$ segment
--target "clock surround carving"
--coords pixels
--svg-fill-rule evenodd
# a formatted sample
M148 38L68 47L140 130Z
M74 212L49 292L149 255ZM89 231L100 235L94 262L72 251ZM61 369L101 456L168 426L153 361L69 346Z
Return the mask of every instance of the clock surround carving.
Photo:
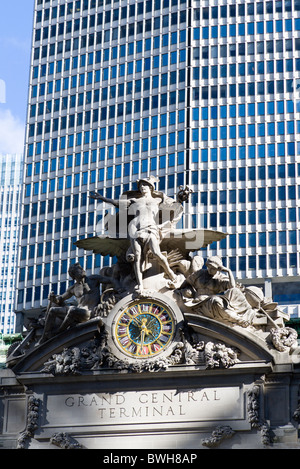
M150 297L138 298L134 295L129 295L119 302L107 318L103 321L107 329L108 335L108 344L113 354L118 358L125 358L131 362L138 360L147 360L154 361L159 357L170 355L172 351L181 340L180 333L184 323L184 316L176 304L166 296L159 294L154 294Z

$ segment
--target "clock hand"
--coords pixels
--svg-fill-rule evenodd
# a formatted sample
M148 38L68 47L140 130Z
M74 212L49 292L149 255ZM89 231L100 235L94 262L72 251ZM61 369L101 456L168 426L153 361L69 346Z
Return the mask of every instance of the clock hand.
M151 332L153 331L148 330L147 333L147 335L153 338L154 340L155 338L155 337L153 333Z
M136 318L132 318L132 322L134 322L140 329L142 325L140 321Z
M156 323L155 319L150 319L147 324L147 327L151 328L150 329L154 327Z
M142 350L143 348L145 335L145 331L143 329L141 332L141 340L140 349Z

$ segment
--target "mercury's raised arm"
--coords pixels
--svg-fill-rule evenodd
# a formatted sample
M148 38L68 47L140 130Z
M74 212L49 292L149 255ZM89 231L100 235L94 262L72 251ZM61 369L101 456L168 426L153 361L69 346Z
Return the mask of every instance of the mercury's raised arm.
M119 207L120 203L120 200L116 199L110 199L103 196L98 192L92 192L91 194L90 192L90 197L97 200L100 200L107 203L116 206L114 207Z

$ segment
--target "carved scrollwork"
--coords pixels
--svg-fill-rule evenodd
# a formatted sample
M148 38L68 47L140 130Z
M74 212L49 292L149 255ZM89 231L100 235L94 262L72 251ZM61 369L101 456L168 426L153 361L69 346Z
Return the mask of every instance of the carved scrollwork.
M266 446L272 444L272 439L271 437L269 424L265 421L261 419L260 412L260 400L261 388L259 385L255 385L250 389L248 391L248 402L247 407L248 415L248 419L251 425L251 427L260 430L261 434L261 438L262 444Z
M67 433L56 433L50 438L50 443L63 449L83 449L83 446L78 443L74 438Z
M282 352L287 351L298 342L297 341L298 334L296 330L292 328L286 327L282 327L284 328L273 328L270 330L271 340L274 346L278 351Z
M225 344L219 343L208 342L205 346L205 356L207 368L228 368L234 365L238 362L238 358L239 352L238 350L227 346Z
M258 428L260 424L260 417L259 413L260 409L260 388L258 385L254 385L248 392L248 400L247 407L248 415L248 419L253 429L254 428Z
M300 403L296 409L293 414L293 418L296 422L300 423Z
M212 433L211 437L207 439L202 440L202 445L211 448L217 447L223 440L227 439L232 438L235 432L233 430L230 426L218 426Z

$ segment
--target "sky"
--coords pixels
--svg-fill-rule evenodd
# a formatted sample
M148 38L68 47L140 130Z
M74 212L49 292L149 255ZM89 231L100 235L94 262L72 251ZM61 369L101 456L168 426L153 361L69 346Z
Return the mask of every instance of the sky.
M34 0L0 0L0 154L17 153L23 153L24 146L29 79L31 47L34 4Z

